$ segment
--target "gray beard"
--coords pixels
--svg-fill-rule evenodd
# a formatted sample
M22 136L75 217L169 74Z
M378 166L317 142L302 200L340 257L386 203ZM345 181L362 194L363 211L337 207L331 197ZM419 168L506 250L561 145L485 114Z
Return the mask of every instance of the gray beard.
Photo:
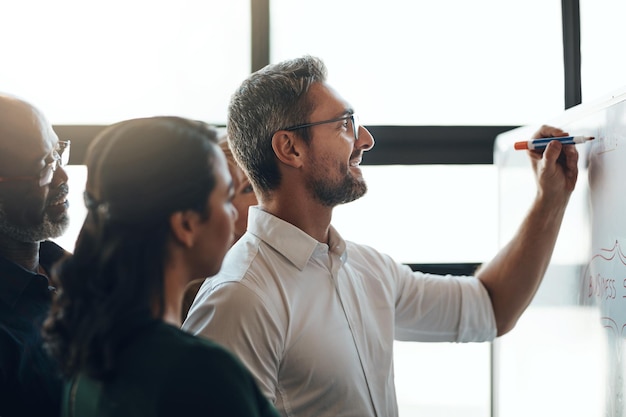
M36 225L26 226L17 226L7 220L5 211L0 204L0 234L10 238L18 242L31 243L39 242L61 236L65 231L69 224L69 217L65 216L59 221L53 222L46 213L40 223Z

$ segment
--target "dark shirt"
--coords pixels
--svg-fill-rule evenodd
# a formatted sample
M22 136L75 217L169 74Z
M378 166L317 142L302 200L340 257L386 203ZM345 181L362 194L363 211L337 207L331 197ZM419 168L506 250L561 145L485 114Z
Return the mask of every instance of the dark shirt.
M48 313L54 288L49 286L48 279L44 276L27 270L0 255L0 417L27 416L47 417L45 416L59 416L62 385L55 363L44 350L41 332L41 326ZM40 264L46 271L50 271L52 265L66 253L62 248L51 242L42 242L40 246Z
M262 394L251 374L237 358L220 346L210 341L191 335L161 321L152 320L134 329L128 340L128 346L120 353L115 374L103 383L81 375L76 386L67 385L64 396L63 416L92 417L201 417L279 417L278 412Z

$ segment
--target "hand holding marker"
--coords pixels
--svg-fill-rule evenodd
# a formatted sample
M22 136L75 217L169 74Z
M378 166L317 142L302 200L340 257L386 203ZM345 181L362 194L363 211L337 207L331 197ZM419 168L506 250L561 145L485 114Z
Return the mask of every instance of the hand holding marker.
M594 137L582 136L568 136L564 137L560 137L544 138L534 139L526 141L515 142L514 147L517 150L541 150L546 148L546 147L551 141L556 140L560 142L564 145L577 144L586 142L594 139Z

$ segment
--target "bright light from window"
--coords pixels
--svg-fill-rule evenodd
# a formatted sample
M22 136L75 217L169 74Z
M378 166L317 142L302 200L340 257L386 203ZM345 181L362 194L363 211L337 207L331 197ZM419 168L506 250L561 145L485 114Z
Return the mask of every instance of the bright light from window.
M73 252L76 240L84 221L87 211L84 205L83 194L85 187L87 176L87 168L83 165L70 165L63 168L67 172L69 193L68 195L70 224L67 231L60 237L53 240L69 252Z
M314 7L304 0L271 0L271 40L272 62L308 54L322 57L329 69L329 82L356 108L365 124L378 125L518 125L540 123L564 110L562 32L560 2L537 0L514 2L495 0L466 1L462 0L421 1L409 0L317 0Z
M25 0L0 2L0 31L2 63L0 67L0 91L19 96L38 105L54 124L106 124L133 117L161 115L177 115L224 124L229 99L236 86L248 75L250 66L250 13L248 0L180 0L175 2L167 0L110 0L106 2L75 0Z
M333 224L346 239L369 245L401 262L408 263L481 263L491 259L496 252L498 227L497 217L498 203L497 199L496 168L490 165L417 165L413 166L363 166L362 171L368 185L368 192L363 198L334 209Z
M608 0L598 1L580 0L581 26L581 80L583 101L588 102L603 98L615 91L619 90L623 91L626 84L626 78L623 71L626 66L626 55L622 53L626 30L624 26L624 16L626 16L626 3L621 0Z

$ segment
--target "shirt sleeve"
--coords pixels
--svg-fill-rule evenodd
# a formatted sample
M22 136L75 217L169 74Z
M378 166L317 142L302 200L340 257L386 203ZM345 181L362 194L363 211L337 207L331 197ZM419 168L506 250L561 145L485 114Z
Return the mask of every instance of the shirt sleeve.
M237 357L253 375L261 391L272 403L276 403L276 393L280 362L283 352L284 331L278 326L277 314L274 306L268 306L264 299L239 281L216 284L206 283L201 288L183 326L183 330L209 339L225 347Z
M429 342L480 342L494 340L497 331L491 301L485 288L477 278L470 276L437 275L411 271L408 266L402 266L399 270L399 275L396 281L396 339Z
M385 298L381 303L387 304L394 312L393 320L396 340L426 342L479 342L493 340L497 333L492 305L487 291L477 278L470 276L445 276L411 271L410 267L400 263L368 246L359 245L350 247L352 260L352 264L362 272L363 276L370 276L378 281L384 290L371 296Z

